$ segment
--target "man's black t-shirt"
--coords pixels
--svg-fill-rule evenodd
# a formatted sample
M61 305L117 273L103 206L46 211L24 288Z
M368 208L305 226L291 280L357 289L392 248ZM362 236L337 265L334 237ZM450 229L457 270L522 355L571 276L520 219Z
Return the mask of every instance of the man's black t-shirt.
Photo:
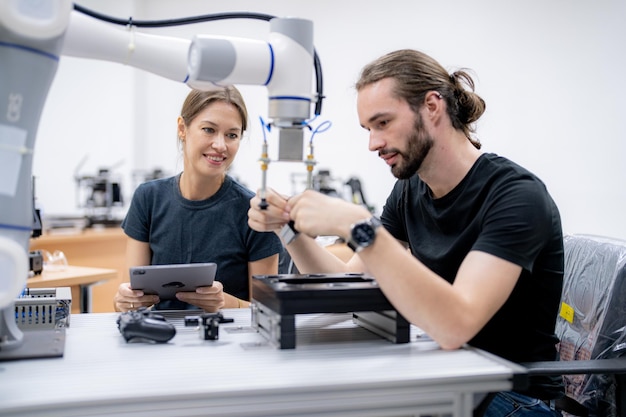
M522 273L510 297L503 306L469 344L515 362L555 360L557 339L554 332L561 295L564 261L562 228L558 209L543 184L535 175L505 158L492 154L482 154L462 182L442 198L433 199L429 187L416 175L407 180L399 180L387 200L381 219L385 227L394 237L409 244L412 254L432 270L448 281L453 282L462 261L470 251L483 251L521 266ZM562 391L560 378L540 378L532 381L526 394L543 399L553 399Z

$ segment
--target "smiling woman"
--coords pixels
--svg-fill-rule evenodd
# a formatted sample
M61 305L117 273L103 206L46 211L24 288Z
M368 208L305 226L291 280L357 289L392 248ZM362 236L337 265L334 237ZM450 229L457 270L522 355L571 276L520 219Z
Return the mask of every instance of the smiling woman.
M116 310L125 311L154 305L158 309L181 309L198 308L211 312L224 308L246 307L250 298L250 280L253 275L277 274L278 268L278 254L283 248L276 235L256 232L250 229L247 223L248 204L254 193L226 174L238 151L242 135L246 128L248 118L245 103L239 91L231 86L207 92L192 90L184 102L177 124L178 141L183 155L184 170L176 176L146 182L137 188L122 227L127 236L127 267L153 265L201 263L212 262L217 264L217 274L213 285L199 288L192 292L178 292L174 300L160 300L158 296L145 294L140 289L133 290L128 282L121 283L114 298Z
M234 87L230 87L210 93L193 90L188 96L178 120L178 139L183 151L185 171L181 174L180 181L181 195L190 200L203 200L212 196L221 187L228 169L231 165L239 149L241 137L246 128L247 122L247 111L242 97Z

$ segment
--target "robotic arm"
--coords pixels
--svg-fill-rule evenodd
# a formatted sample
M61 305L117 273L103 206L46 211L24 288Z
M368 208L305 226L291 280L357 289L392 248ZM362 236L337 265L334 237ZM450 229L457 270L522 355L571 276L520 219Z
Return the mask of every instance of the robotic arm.
M293 18L274 18L270 20L270 33L268 41L199 35L190 40L146 34L135 31L133 26L119 28L79 12L69 0L49 0L43 3L27 0L0 0L0 360L4 351L15 349L22 344L22 334L15 324L14 300L24 288L28 273L29 241L33 225L33 206L31 184L33 151L40 116L61 55L116 62L142 69L198 89L210 89L220 85L239 84L264 85L268 90L270 124L279 130L279 160L303 160L303 130L310 115L312 102L317 101L318 112L321 98L318 80L318 98L311 94L312 69L314 65L313 26L311 21Z
M243 84L267 86L269 96L269 117L278 129L297 128L300 132L304 122L310 117L310 105L313 97L310 92L314 53L313 44L313 27L311 21L294 18L275 18L270 20L270 33L268 41L218 36L197 35L191 40L153 35L137 32L132 28L123 30L75 11L71 15L62 50L62 55L116 62L139 68L175 81L184 82L192 88L208 90L218 85Z

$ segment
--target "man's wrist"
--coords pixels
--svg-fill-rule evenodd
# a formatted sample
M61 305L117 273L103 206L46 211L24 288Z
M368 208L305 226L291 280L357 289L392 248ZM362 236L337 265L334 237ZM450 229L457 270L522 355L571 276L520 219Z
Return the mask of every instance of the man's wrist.
M382 225L381 220L374 216L372 216L368 219L353 223L350 228L350 233L347 240L347 246L357 253L373 244L376 238L377 231Z
M282 240L285 246L289 245L294 240L298 237L299 233L294 226L294 222L290 221L289 223L285 224L279 232L279 236Z

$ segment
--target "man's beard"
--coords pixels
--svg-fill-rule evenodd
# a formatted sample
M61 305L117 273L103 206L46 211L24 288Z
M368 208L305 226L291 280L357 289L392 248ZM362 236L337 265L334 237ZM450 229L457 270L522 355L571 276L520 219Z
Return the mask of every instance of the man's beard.
M423 121L421 115L417 114L413 130L408 137L406 152L399 152L401 161L391 167L391 171L394 176L399 179L407 179L413 176L420 168L424 160L433 146L433 140L424 127Z

